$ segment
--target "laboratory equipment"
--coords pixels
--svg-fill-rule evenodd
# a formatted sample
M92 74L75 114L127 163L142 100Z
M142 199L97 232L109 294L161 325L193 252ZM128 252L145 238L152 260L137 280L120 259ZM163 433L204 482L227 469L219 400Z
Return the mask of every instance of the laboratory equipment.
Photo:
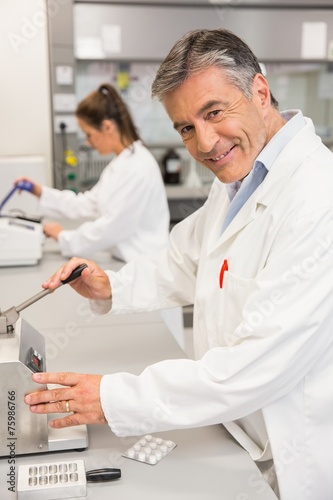
M63 153L62 168L61 175L62 189L72 189L75 193L78 190L72 185L68 186L66 182L66 177L70 181L75 181L77 177L77 173L72 171L67 173L67 167L73 168L77 166L78 162L77 156L74 151L68 148L67 137L67 125L63 120L59 125L61 133Z
M179 184L181 179L181 158L177 152L173 149L168 149L165 155L163 156L162 161L163 176L165 184Z
M31 217L24 215L2 214L3 207L17 190L33 191L33 183L26 181L21 181L16 184L0 203L0 266L31 265L36 265L42 256L42 248L45 238L40 218L36 217Z
M72 460L70 461L56 462L36 464L25 464L19 466L17 493L18 500L36 500L37 497L39 500L60 499L82 497L87 496L87 485L84 460Z
M188 188L201 188L202 186L202 182L198 173L197 168L197 164L195 159L191 157L189 166L189 170L188 174L186 178L185 185Z
M22 217L2 216L0 218L0 267L36 265L42 257L42 250L45 237L42 225L40 222Z
M17 490L18 496L18 500L34 500L37 498L41 500L59 499L83 497L87 496L87 483L92 483L110 481L121 478L121 470L117 468L104 468L87 471L85 471L85 465L83 460L71 460L67 461L35 464L24 464L19 466Z
M2 403L0 409L0 456L6 456L15 461L15 456L20 455L72 449L85 449L88 444L87 427L83 425L61 429L51 429L48 424L48 414L34 414L24 402L24 397L27 393L47 388L34 382L31 377L34 372L46 371L45 341L44 337L28 323L20 317L20 312L27 307L53 291L45 289L18 306L14 306L5 311L0 313L0 388L2 396ZM78 277L87 265L83 264L77 268L73 272L62 284L66 284Z
M20 181L15 185L14 186L5 197L0 204L0 213L3 207L17 190L24 190L30 192L33 190L33 183L29 181L21 180L23 181Z

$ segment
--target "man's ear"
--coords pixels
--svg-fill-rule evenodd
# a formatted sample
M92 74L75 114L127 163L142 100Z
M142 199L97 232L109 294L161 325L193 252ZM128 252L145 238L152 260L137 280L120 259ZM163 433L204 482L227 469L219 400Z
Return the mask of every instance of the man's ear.
M253 85L252 89L253 93L253 97L257 97L260 99L261 105L263 108L270 107L271 103L271 99L269 86L267 81L265 77L260 73L257 73L254 78L253 81Z

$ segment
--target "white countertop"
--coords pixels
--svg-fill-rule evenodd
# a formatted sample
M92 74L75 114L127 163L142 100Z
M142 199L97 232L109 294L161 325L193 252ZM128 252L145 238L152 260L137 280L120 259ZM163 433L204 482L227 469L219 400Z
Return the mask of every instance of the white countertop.
M207 198L209 192L211 187L211 183L207 184L197 187L188 187L186 184L168 185L165 186L168 199L172 200L173 199L187 199L192 198L196 199Z

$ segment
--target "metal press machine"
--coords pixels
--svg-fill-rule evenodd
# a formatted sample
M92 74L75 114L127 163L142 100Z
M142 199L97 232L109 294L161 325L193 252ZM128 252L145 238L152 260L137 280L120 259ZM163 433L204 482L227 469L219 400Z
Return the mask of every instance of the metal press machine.
M61 429L51 429L48 424L48 415L33 414L23 400L25 395L30 392L47 388L32 381L32 373L46 371L45 338L27 322L21 318L19 313L24 309L52 291L45 289L18 306L0 313L0 387L2 401L0 407L0 457L8 457L14 451L15 455L21 455L75 449L85 449L88 445L88 437L86 425ZM73 272L62 284L68 283L78 277L87 265L83 264L77 268Z

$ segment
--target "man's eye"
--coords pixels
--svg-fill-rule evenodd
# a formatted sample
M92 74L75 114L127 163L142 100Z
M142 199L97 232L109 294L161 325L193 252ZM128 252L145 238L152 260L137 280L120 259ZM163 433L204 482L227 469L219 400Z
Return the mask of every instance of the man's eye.
M185 126L187 127L183 127L180 131L181 136L184 136L188 134L193 128L192 126Z
M214 117L218 116L221 112L221 110L214 110L208 113L208 117Z

